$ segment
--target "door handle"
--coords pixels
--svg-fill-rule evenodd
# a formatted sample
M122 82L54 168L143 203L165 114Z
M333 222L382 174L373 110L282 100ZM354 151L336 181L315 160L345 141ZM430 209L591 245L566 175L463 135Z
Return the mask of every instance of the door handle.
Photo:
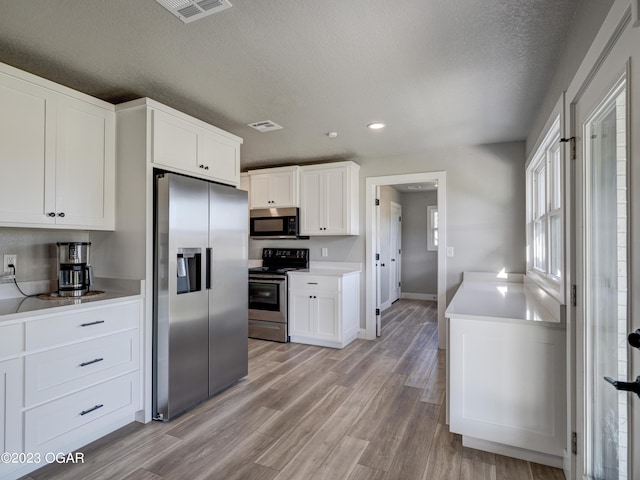
M633 347L640 349L640 329L638 329L634 332L629 334L628 337L628 343Z
M205 289L211 289L212 266L212 248L206 248L205 253Z
M613 385L616 390L623 391L627 391L635 393L640 397L640 376L638 376L634 382L627 382L617 381L609 377L603 377L607 382Z

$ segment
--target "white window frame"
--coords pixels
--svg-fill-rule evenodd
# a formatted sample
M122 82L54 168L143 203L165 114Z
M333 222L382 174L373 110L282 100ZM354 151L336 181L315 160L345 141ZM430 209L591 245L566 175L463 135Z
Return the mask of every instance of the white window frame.
M439 222L437 218L438 214L438 210L437 206L433 205L431 206L427 206L427 251L438 251L438 238Z
M557 115L543 133L542 139L531 158L526 170L526 185L527 275L559 301L564 302L565 264L564 260L565 244L565 220L564 216L565 200L563 149L561 141L561 116ZM551 234L552 222L558 230L556 234L560 236L555 245ZM555 264L552 272L552 262L555 257Z

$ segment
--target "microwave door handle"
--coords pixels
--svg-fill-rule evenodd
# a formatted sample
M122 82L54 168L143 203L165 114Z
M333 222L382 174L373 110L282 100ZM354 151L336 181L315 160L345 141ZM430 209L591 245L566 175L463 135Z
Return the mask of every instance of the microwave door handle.
M205 254L206 260L205 258L206 264L206 274L205 283L206 289L211 289L212 264L212 248L206 248L206 256Z

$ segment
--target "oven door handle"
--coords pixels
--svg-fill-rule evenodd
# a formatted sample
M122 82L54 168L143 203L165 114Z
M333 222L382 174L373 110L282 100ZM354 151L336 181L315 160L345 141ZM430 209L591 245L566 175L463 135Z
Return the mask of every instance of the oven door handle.
M206 260L205 258L206 266L206 270L205 283L206 289L211 289L211 285L212 263L212 248L206 248Z
M285 279L267 279L253 278L249 278L249 283L263 283L276 284L280 284L284 283Z

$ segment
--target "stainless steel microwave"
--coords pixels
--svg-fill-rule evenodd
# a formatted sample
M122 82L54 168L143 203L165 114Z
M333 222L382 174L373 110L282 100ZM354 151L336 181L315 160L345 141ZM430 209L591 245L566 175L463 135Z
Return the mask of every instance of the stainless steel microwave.
M299 209L294 207L292 208L280 208L252 209L250 212L250 237L256 239L294 239L299 238Z

